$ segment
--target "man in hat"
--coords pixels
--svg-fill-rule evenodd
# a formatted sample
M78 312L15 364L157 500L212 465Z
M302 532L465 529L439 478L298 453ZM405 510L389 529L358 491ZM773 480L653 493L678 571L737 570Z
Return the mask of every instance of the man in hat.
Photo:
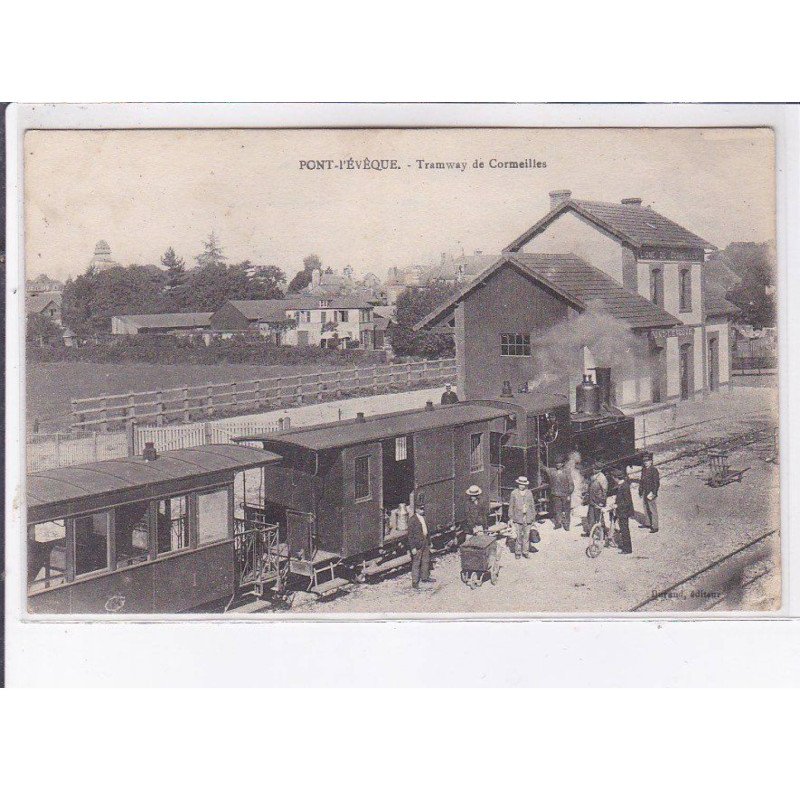
M509 510L509 519L516 537L515 556L518 559L522 557L528 558L530 529L535 520L535 504L532 492L530 491L528 477L520 476L516 481L516 488L511 492Z
M648 525L652 533L658 532L659 524L657 504L657 497L660 486L660 475L658 470L653 464L653 455L649 453L644 456L639 486L639 496L643 498L645 511L648 519Z
M465 491L468 498L466 510L465 529L466 535L482 532L488 528L490 523L489 518L490 510L488 502L484 500L482 489L476 485L472 485Z
M426 583L432 583L436 581L430 575L430 539L427 524L425 518L425 508L420 502L416 507L414 515L408 520L408 541L412 558L411 570L412 588L418 589L420 581Z
M565 460L564 456L558 456L555 461L555 468L545 466L541 468L547 476L550 484L551 506L551 514L555 530L563 529L568 531L570 527L571 503L571 496L575 487L570 470L565 467Z
M588 490L589 509L588 510L588 523L589 531L581 535L589 536L589 533L594 525L602 520L602 511L607 502L608 488L608 481L599 465L594 467L590 480Z
M621 553L626 554L632 553L632 545L629 524L629 519L634 515L634 509L630 485L630 478L626 470L615 473L615 477L617 481L616 492L616 500L617 520L619 528L619 536L618 543Z
M441 405L455 404L459 402L459 399L457 395L452 389L452 385L448 382L445 387L445 390L441 397Z

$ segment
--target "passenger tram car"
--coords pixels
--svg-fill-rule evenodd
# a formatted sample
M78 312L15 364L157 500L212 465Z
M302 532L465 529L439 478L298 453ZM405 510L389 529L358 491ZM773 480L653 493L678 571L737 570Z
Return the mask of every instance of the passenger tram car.
M404 522L417 503L424 503L434 553L455 547L464 533L468 486L480 485L502 519L516 477L526 474L535 490L540 514L547 515L547 487L540 468L576 450L586 471L596 462L606 467L641 462L642 453L634 448L633 420L612 407L601 382L585 378L577 392L577 412L571 413L567 395L503 389L500 397L418 409L306 427L280 433L243 437L232 444L202 446L157 454L150 445L141 456L49 470L28 475L28 607L32 613L161 613L233 609L248 594L288 595L298 590L329 598L351 583L381 577L410 563Z

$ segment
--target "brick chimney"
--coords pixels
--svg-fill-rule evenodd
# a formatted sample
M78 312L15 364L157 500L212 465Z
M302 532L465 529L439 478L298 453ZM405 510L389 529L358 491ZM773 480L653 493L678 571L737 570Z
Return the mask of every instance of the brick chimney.
M637 207L642 207L642 197L630 197L628 198L623 198L621 201L622 204Z
M551 210L555 209L558 206L570 200L572 194L571 190L565 190L557 190L549 192Z

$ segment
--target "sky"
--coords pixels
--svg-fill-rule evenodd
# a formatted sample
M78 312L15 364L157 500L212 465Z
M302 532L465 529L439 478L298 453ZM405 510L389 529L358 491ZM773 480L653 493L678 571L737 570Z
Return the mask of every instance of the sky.
M113 258L123 264L156 263L170 245L190 265L213 229L229 260L278 265L291 279L308 253L317 253L325 265L340 269L349 264L357 275L371 271L384 278L389 268L435 262L442 253L497 253L549 210L549 190L571 189L575 198L616 202L631 195L721 248L733 241L762 241L774 238L774 138L770 129L524 129L240 130L30 131L25 134L26 270L30 277L43 273L62 280L85 271L99 239L110 243ZM302 169L300 161L348 160L397 160L398 169ZM491 168L491 158L501 162L530 160L547 165L528 169ZM464 162L467 169L420 169L418 162Z

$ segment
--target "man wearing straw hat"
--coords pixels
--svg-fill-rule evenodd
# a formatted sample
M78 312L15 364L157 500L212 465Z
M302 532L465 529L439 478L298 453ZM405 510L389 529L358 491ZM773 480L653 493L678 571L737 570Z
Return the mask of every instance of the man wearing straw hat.
M465 528L465 533L468 535L485 531L490 525L489 519L490 509L488 504L482 497L482 489L476 485L472 485L465 491L468 498L466 509Z
M516 487L512 492L510 497L509 516L516 539L515 550L515 557L518 559L522 557L528 558L530 529L535 520L535 504L532 492L530 491L528 477L520 476L516 481Z

